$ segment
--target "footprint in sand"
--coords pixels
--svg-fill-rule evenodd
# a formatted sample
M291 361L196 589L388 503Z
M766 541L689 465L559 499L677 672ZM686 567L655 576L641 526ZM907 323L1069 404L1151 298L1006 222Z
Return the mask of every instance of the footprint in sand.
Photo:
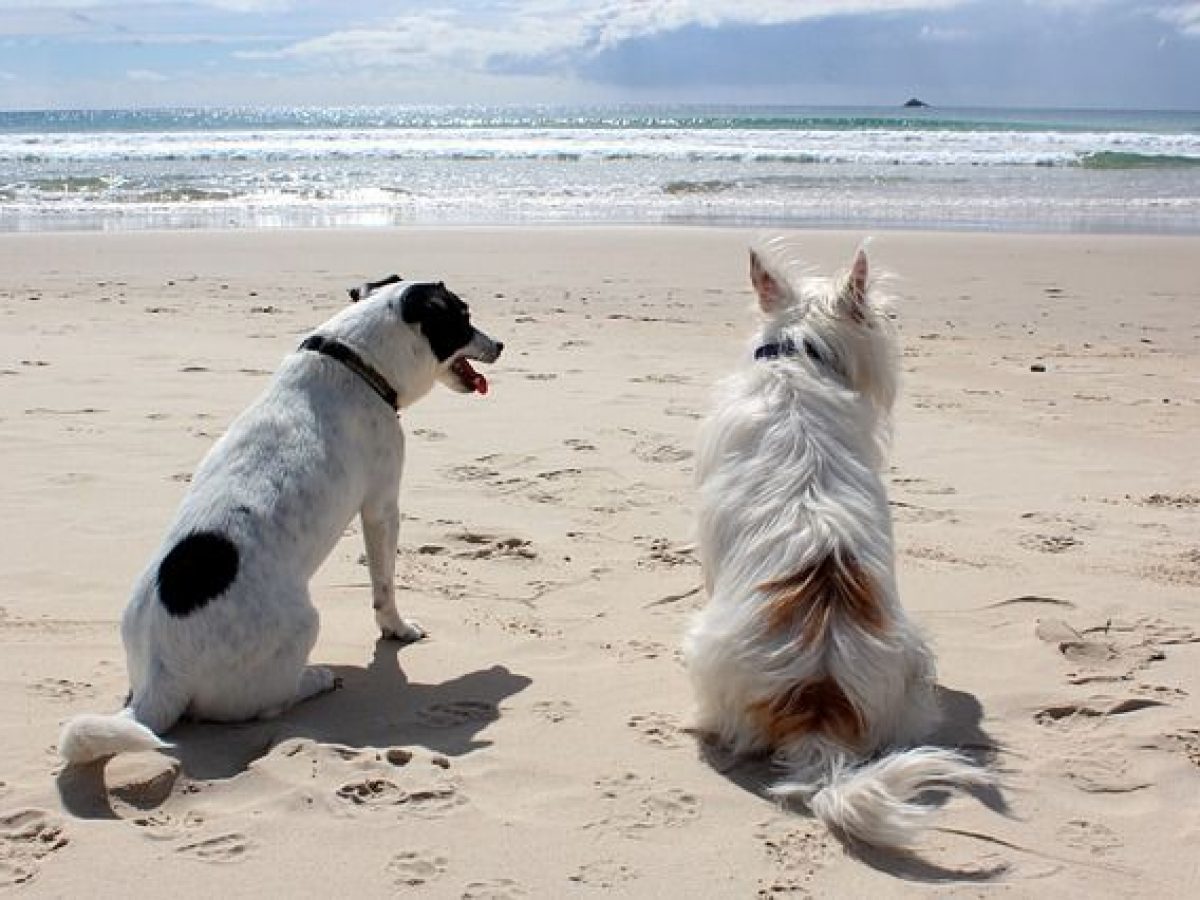
M367 778L342 785L335 793L338 798L353 805L370 808L397 805L406 801L409 795L392 781L382 778Z
M495 704L479 701L463 700L430 705L418 711L415 716L420 723L429 727L441 729L454 728L470 723L495 721L499 716L499 709Z
M818 872L832 861L836 855L834 840L826 829L814 823L798 823L793 819L776 818L757 824L754 834L775 870L775 875L767 879L760 879L757 896L766 898L789 894L808 895L810 883Z
M1152 749L1160 750L1181 755L1193 766L1200 768L1200 728L1184 728L1166 733L1160 737L1152 739L1143 746Z
M1057 835L1067 846L1096 855L1106 855L1123 846L1119 835L1105 825L1084 819L1072 819L1057 830Z
M34 879L40 870L41 864L48 856L66 846L68 841L62 826L57 819L44 810L33 808L26 808L0 814L0 887L24 884Z
M1123 715L1151 708L1165 706L1163 701L1145 698L1129 698L1115 702L1097 697L1091 704L1081 703L1067 703L1045 707L1034 714L1034 718L1037 723L1044 726L1059 725L1073 728L1089 721L1095 724L1114 716Z
M1037 533L1022 536L1018 541L1019 546L1029 551L1053 554L1058 554L1072 550L1082 545L1081 541L1072 535L1064 534L1050 534Z
M1200 587L1200 549L1190 549L1161 557L1136 569L1137 574L1146 579L1166 585Z
M446 871L449 861L447 857L424 851L405 851L394 855L387 865L386 872L397 887L414 887L423 885L441 876Z
M169 841L181 838L204 824L204 817L196 812L188 812L181 819L161 811L129 820L133 825L142 829L145 837L154 841Z
M649 745L667 748L677 748L684 743L679 722L673 715L656 712L634 715L627 720L627 724L638 736L641 741Z
M44 678L29 685L28 689L31 694L42 699L67 701L77 699L94 697L97 693L94 685L89 682L52 678Z
M682 418L692 420L698 420L703 418L705 413L697 409L687 406L676 404L672 404L664 408L664 414L671 417Z
M406 812L436 818L465 802L448 770L451 764L444 756L397 746L385 748L359 748L318 742L308 738L286 738L248 766L247 779L263 778L262 788L287 804L299 796L305 804L298 809L328 809L335 805L352 814L377 812L402 808ZM321 784L339 785L328 797L329 802L315 803L312 791Z
M640 873L634 868L616 861L605 859L588 863L580 867L575 874L568 876L569 881L599 889L608 890L636 880L640 877Z
M637 562L640 567L644 565L674 567L684 565L700 565L695 555L696 547L690 544L678 544L665 537L647 537L638 535L634 537L635 542L646 549L646 556Z
M1163 646L1199 640L1192 630L1155 619L1141 619L1134 622L1107 621L1104 625L1078 629L1061 620L1048 619L1038 622L1036 635L1045 642L1055 644L1058 651L1072 667L1067 676L1070 683L1078 684L1131 681L1135 674L1166 658Z
M693 456L692 451L668 442L643 441L634 446L633 453L640 461L651 463L678 463L689 459Z
M440 442L445 440L449 437L446 433L435 429L423 428L418 428L411 432L414 436L426 441L433 442Z
M389 779L374 777L353 781L343 785L336 791L336 796L352 806L374 811L396 807L403 807L407 813L412 813L429 818L441 817L465 802L459 793L456 785L448 780L442 780L417 790L407 790Z
M446 475L450 480L466 482L487 481L499 476L500 472L496 469L485 466L467 464L454 467L446 471Z
M959 520L957 515L951 510L924 507L892 498L889 502L896 521L915 524L957 524Z
M1088 747L1077 754L1065 756L1055 764L1055 769L1079 790L1091 794L1118 794L1131 793L1151 787L1156 780L1152 775L1138 771L1136 762L1129 757L1129 748L1113 741L1096 744L1090 742Z
M529 892L516 881L505 878L497 878L470 882L463 889L460 900L517 900L530 896Z
M913 545L902 548L901 553L908 558L937 565L946 565L957 566L974 569L984 569L989 567L989 563L981 560L974 560L959 556L941 547L931 546Z
M630 377L629 382L639 384L660 384L673 385L686 384L692 381L690 377L673 373L657 374L652 373L640 376Z
M595 784L606 807L607 815L584 826L589 829L594 828L632 838L640 837L647 831L667 827L681 827L698 818L701 812L701 802L695 795L677 788L662 788L657 786L652 778L648 779L630 772L621 775L597 780Z
M1079 535L1095 531L1095 524L1077 522L1071 518L1057 514L1036 511L1023 513L1020 517L1023 521L1048 528L1049 530L1023 534L1017 542L1022 548L1034 552L1053 554L1063 553L1083 546L1083 542Z
M491 535L469 532L455 536L458 541L469 546L453 554L456 558L473 560L492 559L513 559L532 560L537 558L538 554L532 547L530 541L519 537L498 537Z
M936 496L945 496L957 494L957 489L948 485L936 485L929 483L926 479L914 476L895 476L890 480L894 486L909 493Z
M655 660L672 656L673 650L667 645L660 642L642 639L631 639L616 646L618 656L622 662Z
M1154 493L1146 497L1141 501L1143 505L1160 508L1183 509L1191 509L1200 508L1200 495L1187 493L1181 494Z
M242 862L255 848L256 844L241 832L229 832L210 837L185 842L175 847L175 852L183 856L206 863L224 864Z
M577 717L578 709L574 704L566 700L547 700L535 703L531 708L534 714L548 723L555 724Z

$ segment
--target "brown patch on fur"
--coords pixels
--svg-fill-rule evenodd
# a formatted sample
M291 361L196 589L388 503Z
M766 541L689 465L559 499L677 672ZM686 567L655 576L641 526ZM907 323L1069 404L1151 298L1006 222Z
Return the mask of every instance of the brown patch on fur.
M823 637L835 612L840 612L864 630L881 634L886 624L877 584L853 556L843 558L836 552L790 576L760 585L760 589L770 597L764 612L768 628L772 631L788 630L797 620L802 620L801 639L807 644L814 644Z
M849 749L857 749L864 743L866 727L862 714L834 679L827 676L799 683L775 697L751 705L750 713L774 748L808 735L820 735L836 741Z

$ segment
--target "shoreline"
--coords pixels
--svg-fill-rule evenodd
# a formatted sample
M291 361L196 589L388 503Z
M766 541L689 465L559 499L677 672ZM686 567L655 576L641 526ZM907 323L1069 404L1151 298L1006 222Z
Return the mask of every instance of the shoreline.
M0 505L0 572L0 825L0 868L0 880L36 897L142 892L146 872L169 866L178 896L247 896L256 884L298 894L500 896L927 895L932 884L1084 898L1126 892L1182 897L1196 881L1194 812L1178 800L1200 787L1199 481L1194 454L1200 427L1200 236L954 233L857 229L794 232L820 273L846 265L862 238L897 305L902 372L889 481L901 599L934 643L947 722L935 740L986 754L1005 780L999 797L951 800L913 858L850 855L804 812L783 812L763 792L764 772L710 766L687 731L692 697L676 652L702 581L692 548L691 447L715 382L744 358L752 321L745 247L763 228L583 225L0 234ZM436 391L403 415L408 441L397 579L402 611L430 630L431 639L402 649L376 641L357 522L352 524L310 586L323 623L312 661L335 668L344 686L266 723L182 725L172 755L133 755L71 778L50 751L64 718L118 708L127 686L118 623L131 583L154 551L199 459L306 333L346 303L345 288L391 272L440 279L470 302L479 326L507 345L486 398Z
M580 218L575 211L566 211L561 217L496 220L484 218L438 220L435 216L398 222L391 214L317 213L291 216L274 211L261 214L262 219L277 220L265 225L254 222L213 224L225 214L148 214L128 217L137 221L129 223L121 216L91 215L62 224L0 222L0 235L63 235L177 232L207 234L227 231L240 233L359 230L382 231L397 229L498 229L655 228L714 229L815 232L869 231L936 234L1173 237L1200 237L1200 221L1185 223L1161 221L1153 224L1092 222L1082 225L1068 221L1016 220L1011 222L991 220L965 221L949 218L898 222L893 218L812 219L800 217L708 216L661 216Z

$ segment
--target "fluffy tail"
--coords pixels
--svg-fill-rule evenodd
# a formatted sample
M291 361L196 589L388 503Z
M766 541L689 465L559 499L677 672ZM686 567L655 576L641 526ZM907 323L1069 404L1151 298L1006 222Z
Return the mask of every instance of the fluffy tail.
M924 791L935 788L960 788L970 785L987 785L994 781L988 773L957 753L928 746L896 753L860 767L849 767L843 762L834 763L828 775L813 784L791 779L772 787L772 794L782 799L803 798L817 818L830 828L869 845L893 848L911 847L934 808L913 801Z
M71 719L64 727L60 735L58 746L60 755L70 764L82 764L121 752L164 748L171 746L159 738L151 729L136 720L131 709L127 708L113 715L86 714Z

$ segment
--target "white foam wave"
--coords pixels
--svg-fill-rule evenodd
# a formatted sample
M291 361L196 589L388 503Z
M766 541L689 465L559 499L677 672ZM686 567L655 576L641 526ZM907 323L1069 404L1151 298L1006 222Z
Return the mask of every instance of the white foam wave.
M1021 131L819 130L643 129L437 129L308 130L187 132L115 132L42 134L0 134L0 164L205 161L436 160L486 161L493 160L625 160L779 162L890 165L1041 166L1074 165L1091 153L1119 153L1200 158L1200 134L1178 133Z

